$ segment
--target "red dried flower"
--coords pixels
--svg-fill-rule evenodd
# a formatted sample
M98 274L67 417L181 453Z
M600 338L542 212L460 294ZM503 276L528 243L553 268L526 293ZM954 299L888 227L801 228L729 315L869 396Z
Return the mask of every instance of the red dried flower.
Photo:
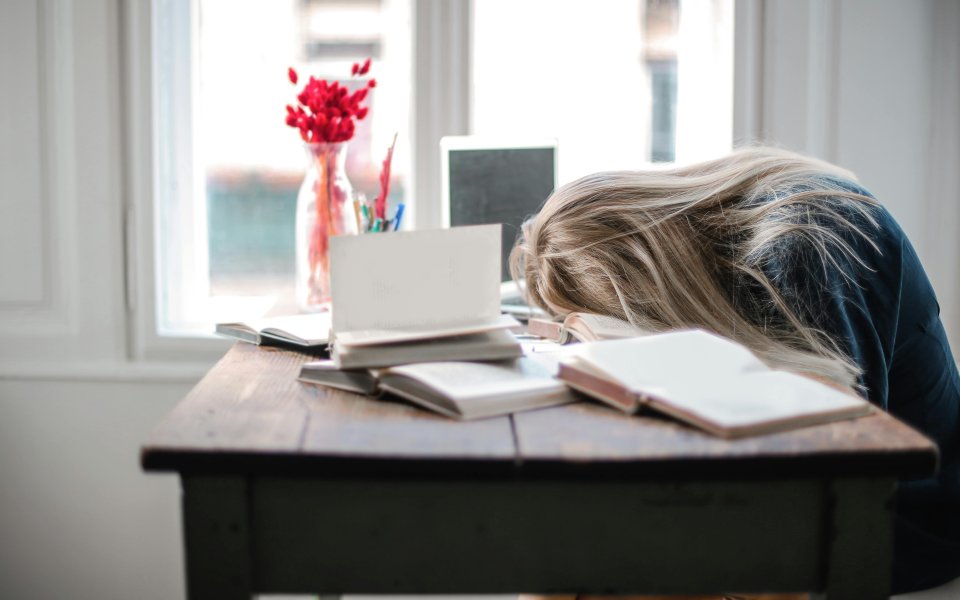
M369 112L368 107L361 105L367 97L370 89L376 86L376 81L370 78L366 86L352 93L337 81L329 82L311 77L297 96L298 106L294 107L287 104L285 122L289 126L299 129L302 139L306 142L340 142L349 140L355 135L356 121L365 118ZM352 65L351 74L355 76L368 74L372 60L368 58L362 64L356 63ZM287 72L291 82L296 84L298 77L296 71L290 67Z

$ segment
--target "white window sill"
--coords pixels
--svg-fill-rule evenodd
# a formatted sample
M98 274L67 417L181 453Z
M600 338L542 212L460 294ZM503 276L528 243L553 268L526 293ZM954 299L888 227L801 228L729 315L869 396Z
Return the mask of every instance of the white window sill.
M80 360L64 362L25 361L16 363L6 362L0 367L0 380L39 381L62 381L124 383L197 383L215 363L217 359L182 362L140 361L84 361Z

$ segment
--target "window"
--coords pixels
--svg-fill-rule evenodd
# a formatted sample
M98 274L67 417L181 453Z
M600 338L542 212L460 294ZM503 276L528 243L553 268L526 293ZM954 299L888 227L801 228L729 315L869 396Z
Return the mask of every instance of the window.
M647 162L688 161L722 154L732 147L732 112L733 0L686 2L678 0L612 0L599 3L591 0L525 0L485 0L473 3L472 84L472 131L489 135L554 137L559 140L559 182L599 170L640 168Z
M351 64L372 57L378 85L368 97L369 116L361 122L348 151L347 172L355 189L374 197L378 191L379 168L394 133L398 134L390 199L397 203L408 193L411 7L409 0L289 0L282 2L259 0L154 0L154 87L157 110L156 148L158 179L158 326L162 334L208 332L215 321L246 318L291 301L294 266L294 220L297 192L303 179L306 159L298 133L284 124L285 105L294 103L298 88L287 81L287 68L292 65L302 75L350 83Z
M369 195L376 194L378 170L391 138L397 132L391 199L412 198L415 203L412 156L439 144L439 134L465 133L410 120L416 98L443 98L434 88L441 78L413 72L419 40L455 45L450 54L468 55L470 94L453 102L461 114L469 115L469 131L499 137L558 138L561 183L597 169L641 168L645 163L694 160L716 155L731 148L733 0L461 0L470 35L440 35L450 25L424 11L462 15L443 2L415 2L414 0L152 0L157 328L162 335L194 335L210 331L212 322L252 317L286 304L292 310L294 204L306 162L298 134L284 125L284 106L294 100L295 88L286 80L286 68L292 64L302 75L347 79L351 64L370 56L379 83L371 99L371 113L351 143L347 170L354 187ZM417 188L438 189L422 180Z

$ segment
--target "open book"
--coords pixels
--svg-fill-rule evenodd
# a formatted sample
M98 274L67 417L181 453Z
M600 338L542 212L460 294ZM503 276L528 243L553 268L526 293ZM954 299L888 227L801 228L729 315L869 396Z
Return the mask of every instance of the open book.
M399 366L376 370L339 370L331 360L305 363L301 369L299 380L364 394L374 394L381 391L390 393L426 408L456 419L473 419L508 414L520 411L572 402L575 398L563 383L555 379L556 359L550 356L526 356L510 361L478 363L470 362L431 362Z
M290 348L312 350L324 348L328 345L331 322L330 313L319 313L272 317L253 320L242 323L221 323L216 325L216 333L225 336L259 345L292 347Z
M723 437L738 437L787 429L833 420L861 416L871 412L872 406L862 398L795 373L771 369L746 348L734 342L700 330L685 330L629 339L582 344L576 351L561 358L558 377L571 387L626 412L634 412L643 407L648 407Z
M508 330L520 326L513 317L502 315L500 309L500 224L411 232L394 232L372 236L339 236L331 239L332 359L339 368L381 367L435 360L492 360L513 358L522 355L521 347Z
M561 321L537 318L528 319L527 330L532 334L564 344L575 342L585 342L602 340L627 338L645 335L649 333L627 322L615 317L596 314L575 312L569 314Z

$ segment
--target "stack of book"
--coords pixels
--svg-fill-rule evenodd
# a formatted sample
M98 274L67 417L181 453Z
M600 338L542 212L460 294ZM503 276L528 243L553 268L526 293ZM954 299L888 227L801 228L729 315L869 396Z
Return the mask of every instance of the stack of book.
M574 401L576 396L555 377L559 365L545 356L527 357L513 332L521 327L515 318L500 313L500 226L492 225L368 236L341 236L330 239L332 310L326 313L218 325L217 332L255 343L310 349L328 348L330 359L304 363L300 375L301 381L372 395L385 392L454 418L467 419L492 416Z
M556 343L536 345L536 351L525 353L514 332L521 324L499 311L500 233L498 225L431 231L391 233L379 236L344 236L331 239L332 312L218 326L217 331L246 341L312 350L330 348L329 359L304 363L299 380L367 395L390 394L456 419L482 418L571 402L581 398L592 399L628 413L652 410L721 437L742 437L868 414L872 405L852 392L799 374L771 368L746 348L709 332L690 330L653 334L610 316L573 313L558 321L530 319L527 332Z

